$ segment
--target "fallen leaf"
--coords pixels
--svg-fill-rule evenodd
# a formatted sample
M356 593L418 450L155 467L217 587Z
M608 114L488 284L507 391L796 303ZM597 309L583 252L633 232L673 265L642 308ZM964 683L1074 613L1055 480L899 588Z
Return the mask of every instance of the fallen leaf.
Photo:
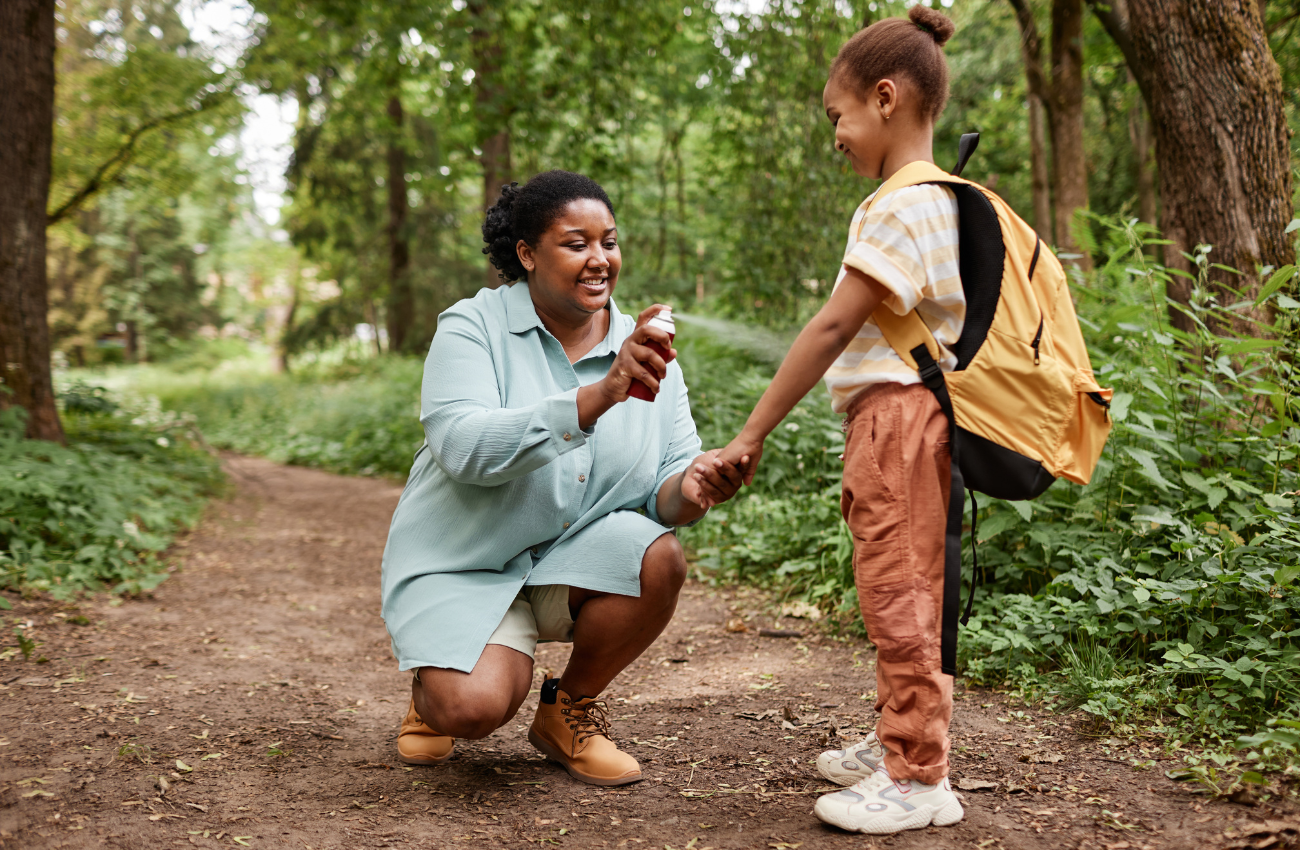
M1035 751L1020 755L1018 760L1023 763L1042 764L1055 764L1064 761L1066 757L1062 754L1044 751Z
M784 603L781 608L781 615L784 616L807 619L814 621L820 620L824 614L814 605L802 600Z
M962 778L953 783L957 789L965 791L991 791L995 790L999 787L999 783L990 781Z
M45 791L41 789L36 789L21 795L23 798L44 797L55 797L53 793Z
M192 768L179 759L176 759L176 765L177 769L183 773L187 773L192 772Z
M743 619L736 617L727 620L724 626L724 631L731 633L744 633L750 631Z

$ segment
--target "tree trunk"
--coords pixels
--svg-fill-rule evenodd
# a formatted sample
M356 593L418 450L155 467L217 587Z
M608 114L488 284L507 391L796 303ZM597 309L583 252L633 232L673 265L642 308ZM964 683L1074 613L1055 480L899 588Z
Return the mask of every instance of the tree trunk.
M1113 23L1106 26L1112 35L1132 38L1126 54L1149 108L1155 139L1162 231L1173 242L1164 249L1166 266L1192 272L1183 254L1202 244L1214 246L1209 260L1242 271L1241 277L1211 268L1211 285L1220 288L1222 304L1237 302L1238 297L1221 288L1230 286L1251 295L1260 289L1260 266L1281 266L1295 259L1285 229L1293 213L1289 147L1280 71L1271 54L1256 0L1130 0L1127 31ZM1260 335L1248 318L1270 321L1270 311L1250 308L1230 326L1238 334ZM1168 294L1185 304L1190 295L1189 281L1175 277ZM1191 328L1181 311L1170 311L1175 327Z
M295 267L292 271L291 278L292 293L290 302L285 316L278 346L275 367L277 372L288 374L291 369L291 354L290 347L296 324L296 314L300 304L301 284L299 271L295 262Z
M1051 245L1054 241L1052 222L1051 199L1045 123L1046 119L1043 101L1035 95L1030 94L1028 98L1028 115L1031 156L1031 183L1035 229L1039 237Z
M1011 0L1021 33L1022 59L1025 67L1031 161L1031 181L1035 229L1041 239L1054 245L1051 206L1051 193L1045 125L1047 118L1048 85L1041 58L1041 40L1034 15L1026 0Z
M1129 121L1130 138L1134 153L1133 160L1135 185L1137 194L1137 213L1139 221L1151 225L1156 225L1156 199L1152 136L1152 130L1145 106L1140 99L1135 101L1130 110Z
M1053 181L1055 185L1055 230L1058 247L1069 253L1081 253L1071 227L1075 210L1088 207L1087 169L1083 138L1083 103L1084 95L1082 66L1083 0L1053 0L1052 7L1050 107L1049 116L1053 156ZM1085 253L1076 263L1085 270L1092 267L1091 257Z
M51 165L54 92L55 0L3 0L0 4L0 117L0 409L18 406L27 412L26 435L31 438L65 442L56 406L51 374L46 255L46 224Z
M395 93L389 97L387 112L390 122L387 158L388 218L387 230L390 250L389 285L387 324L389 348L391 352L404 352L414 320L414 297L409 278L410 251L406 225L408 209L406 179L406 160L401 131L404 117L400 97Z
M474 58L475 116L479 126L478 136L484 188L483 207L485 211L497 202L503 187L511 182L511 159L508 123L509 111L506 92L500 80L501 68L500 17L493 5L481 1L468 4L473 23L470 38ZM486 287L495 288L503 282L496 268L485 258Z

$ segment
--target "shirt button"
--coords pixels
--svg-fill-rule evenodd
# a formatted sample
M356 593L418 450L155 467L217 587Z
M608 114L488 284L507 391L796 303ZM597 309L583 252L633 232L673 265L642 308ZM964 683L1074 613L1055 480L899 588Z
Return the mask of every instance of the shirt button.
M572 437L573 436L569 433L567 432L563 434L563 438L567 443L567 441L571 441Z
M580 483L584 483L586 479L585 474L581 474L577 477Z
M563 528L566 529L570 527L570 523L569 522L565 522L563 525Z

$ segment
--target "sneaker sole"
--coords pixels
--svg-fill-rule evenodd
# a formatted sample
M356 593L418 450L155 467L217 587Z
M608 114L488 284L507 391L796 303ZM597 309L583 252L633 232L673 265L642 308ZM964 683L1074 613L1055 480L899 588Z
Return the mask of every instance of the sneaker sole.
M639 772L632 776L619 777L610 779L587 775L579 771L546 741L538 735L530 728L528 735L529 743L550 759L560 764L574 779L589 784L601 786L619 786L637 782L643 780L643 774Z
M848 831L876 835L889 835L907 830L935 826L945 827L955 825L964 818L964 810L955 798L936 811L927 806L919 807L905 817L897 820L886 816L878 816L864 822L853 818L848 812L831 810L822 812L820 805L813 811L820 820Z

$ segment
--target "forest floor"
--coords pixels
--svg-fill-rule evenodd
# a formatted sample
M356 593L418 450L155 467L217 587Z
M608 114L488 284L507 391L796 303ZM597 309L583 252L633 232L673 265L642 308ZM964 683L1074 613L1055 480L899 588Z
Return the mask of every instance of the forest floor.
M756 848L1093 848L1103 850L1234 846L1282 811L1211 801L1162 775L1173 765L1153 742L1087 737L1077 716L1040 713L988 691L959 686L953 728L953 775L967 810L963 823L880 839L847 834L821 824L810 812L817 795L829 789L811 763L828 742L856 739L873 725L873 652L868 643L819 635L805 621L772 617L771 601L759 592L688 585L667 633L607 692L617 741L641 760L647 780L611 790L580 784L534 752L524 737L532 708L482 742L458 742L455 758L443 766L411 768L396 760L394 738L409 697L409 675L397 672L379 613L379 561L399 488L390 482L352 478L232 456L227 463L236 487L173 552L179 570L147 599L68 602L13 600L37 647L29 662L12 651L0 660L0 848L304 847L309 848L453 847ZM549 643L537 655L536 680L562 669L568 647ZM804 631L802 638L761 637L759 626Z

